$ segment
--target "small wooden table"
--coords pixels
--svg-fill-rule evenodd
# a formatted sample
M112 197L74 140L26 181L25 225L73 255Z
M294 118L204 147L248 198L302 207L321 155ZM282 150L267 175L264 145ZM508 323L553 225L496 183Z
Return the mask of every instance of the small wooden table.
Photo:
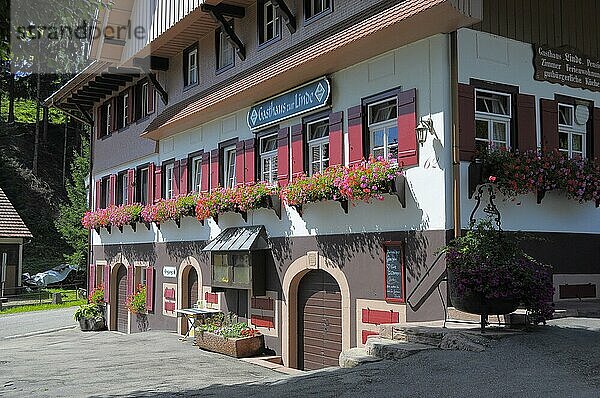
M189 336L191 330L201 321L205 319L209 316L220 313L222 312L220 310L203 308L190 308L186 309L182 309L176 310L177 315L186 318L188 323L188 328L186 334L179 340L186 341Z

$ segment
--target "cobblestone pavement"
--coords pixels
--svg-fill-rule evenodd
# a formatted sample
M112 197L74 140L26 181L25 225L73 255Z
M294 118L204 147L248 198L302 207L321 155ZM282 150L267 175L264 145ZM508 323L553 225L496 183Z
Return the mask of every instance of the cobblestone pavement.
M335 369L289 376L238 360L202 351L188 343L179 342L175 334L157 331L127 336L111 332L83 333L75 329L28 337L0 340L0 397L69 397L73 396L124 397L295 397L307 396L330 397L482 397L600 397L600 319L567 318L554 321L547 327L495 341L483 353L429 350L396 362L384 361L351 369Z

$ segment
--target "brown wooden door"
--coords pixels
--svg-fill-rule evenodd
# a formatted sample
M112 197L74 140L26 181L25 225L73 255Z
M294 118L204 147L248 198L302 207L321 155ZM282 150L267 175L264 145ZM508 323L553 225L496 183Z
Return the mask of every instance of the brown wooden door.
M117 288L116 297L116 310L117 312L116 317L117 327L117 331L127 333L128 329L128 311L126 306L127 294L127 270L125 266L121 265L117 272L116 284Z
M313 370L338 365L342 346L341 295L339 286L333 277L324 271L314 270L305 275L300 282L298 292L298 368L304 370Z
M196 269L192 266L188 275L188 290L187 295L188 299L187 308L192 308L195 303L196 305L198 298L198 275Z

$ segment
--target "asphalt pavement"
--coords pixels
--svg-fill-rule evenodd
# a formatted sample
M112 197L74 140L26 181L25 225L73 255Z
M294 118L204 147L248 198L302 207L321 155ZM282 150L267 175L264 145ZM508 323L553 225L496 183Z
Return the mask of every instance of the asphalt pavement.
M77 326L72 317L77 307L43 311L38 311L4 315L0 315L0 340L25 335L29 335L33 333L45 332L63 328Z

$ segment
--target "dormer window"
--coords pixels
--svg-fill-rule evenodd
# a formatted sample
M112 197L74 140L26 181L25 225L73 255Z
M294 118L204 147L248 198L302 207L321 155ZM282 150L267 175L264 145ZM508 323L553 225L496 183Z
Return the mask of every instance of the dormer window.
M184 87L192 86L198 84L199 78L198 55L198 48L196 44L189 48L184 51Z
M305 20L309 20L326 14L332 11L332 0L304 0L304 8Z
M234 66L234 51L233 46L230 42L226 35L223 31L219 29L216 34L216 44L217 66L217 71L222 71L230 68Z
M259 43L262 44L280 37L280 20L273 4L270 0L263 0L258 2L258 11L259 9L258 17Z

